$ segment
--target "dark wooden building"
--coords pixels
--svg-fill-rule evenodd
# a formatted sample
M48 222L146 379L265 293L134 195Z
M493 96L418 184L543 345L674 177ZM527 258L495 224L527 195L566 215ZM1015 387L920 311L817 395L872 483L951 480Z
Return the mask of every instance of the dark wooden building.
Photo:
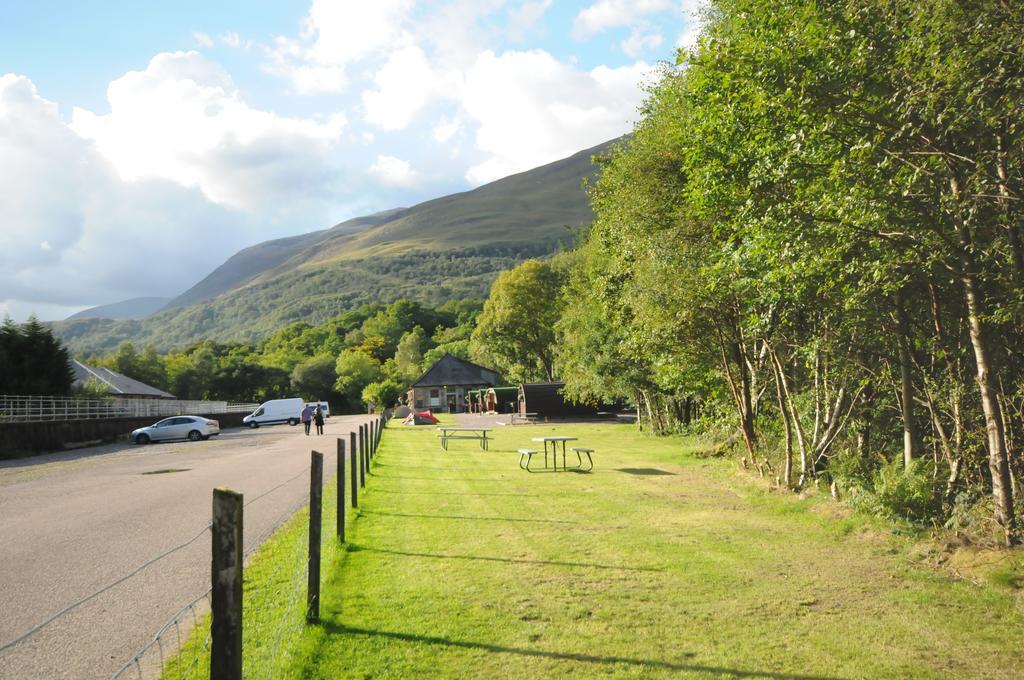
M519 385L518 392L518 411L520 415L535 414L541 417L597 416L598 408L590 405L573 403L565 398L563 394L564 382L544 382L542 383L524 383Z

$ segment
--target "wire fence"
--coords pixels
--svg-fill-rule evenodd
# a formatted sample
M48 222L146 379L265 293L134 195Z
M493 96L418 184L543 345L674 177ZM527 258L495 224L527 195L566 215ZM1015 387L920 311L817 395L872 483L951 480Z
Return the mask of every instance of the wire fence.
M307 618L307 577L311 570L310 514L305 510L310 505L310 492L305 494L276 515L254 538L250 538L242 552L245 568L243 585L242 634L242 676L246 678L279 678L292 661ZM128 657L110 676L111 680L152 678L189 680L212 677L211 656L214 644L211 623L211 611L214 607L214 590L211 586L177 610L142 647ZM150 559L126 574L62 609L22 634L0 646L0 656L85 604L207 536L215 525L212 521L187 540ZM337 541L323 540L338 533L336 513L327 511L317 526L327 565L341 548ZM305 466L300 472L240 504L240 511L251 507L284 488L311 479L311 466ZM349 479L335 476L335 484L324 483L330 477L324 473L320 479L322 506L336 507L345 500L340 488L348 484ZM376 436L369 436L371 429L367 426L365 444L359 455L359 467L368 466L379 437L380 420L376 420ZM350 467L351 481L355 485L355 468ZM267 539L280 532L272 542Z
M211 636L209 613L212 589L207 590L187 604L157 630L156 635L110 676L110 680L152 677L158 671L162 680L196 680L209 677ZM266 640L266 631L272 610L279 607L279 602L288 602L284 596L305 584L305 574L295 567L286 574L247 573L244 585L245 613L243 647L259 649L258 640ZM308 492L271 520L257 536L247 541L243 559L248 563L269 538L291 520L302 522L297 514L310 503ZM244 507L249 508L284 487L309 479L310 469L307 465L300 472L246 501ZM272 549L295 554L300 567L306 567L305 543L290 538L286 541L275 545ZM275 677L271 675L257 675L251 671L255 668L265 668L265 663L246 669L245 677ZM302 534L308 541L308 524ZM301 625L291 625L292 630L301 630ZM247 662L257 654L245 656Z
M210 401L118 398L102 399L83 399L60 397L24 395L0 395L0 422L36 422L169 416L191 414L204 414L249 413L260 405L253 403L229 403L225 401Z

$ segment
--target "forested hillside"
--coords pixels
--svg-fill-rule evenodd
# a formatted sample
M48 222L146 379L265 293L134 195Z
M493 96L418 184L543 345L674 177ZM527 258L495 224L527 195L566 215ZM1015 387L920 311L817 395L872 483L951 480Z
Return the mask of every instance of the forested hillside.
M164 351L203 339L252 342L298 320L317 324L364 305L407 299L438 305L451 300L482 299L498 273L528 258L546 256L572 244L593 218L583 186L584 178L592 178L596 169L590 159L608 147L607 143L557 162L487 184L474 190L429 201L407 209L399 209L349 221L320 232L264 243L241 251L191 289L174 299L164 310L142 320L113 321L94 318L53 323L54 330L75 353L106 353L126 341Z

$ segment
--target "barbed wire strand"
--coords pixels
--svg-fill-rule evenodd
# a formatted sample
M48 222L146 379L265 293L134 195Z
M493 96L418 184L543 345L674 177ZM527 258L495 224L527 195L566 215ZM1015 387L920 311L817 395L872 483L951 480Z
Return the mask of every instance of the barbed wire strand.
M164 635L171 626L175 626L178 632L178 639L179 655L181 648L181 643L179 622L185 613L191 611L194 621L193 625L197 625L198 619L194 606L204 599L209 599L212 589L210 588L177 611L157 632L150 641L135 654L120 669L110 676L112 680L117 678L133 664L137 664L150 649L156 644L160 644L161 659L163 654L161 641Z
M0 646L0 653L26 639L51 623L98 596L124 582L155 563L193 544L213 527L211 522L192 538L187 541L172 548L149 560L125 575L57 612L44 621L12 640Z
M249 507L252 504L273 492L279 489L302 476L308 474L311 468L307 466L297 474L273 487L244 503L243 508Z
M210 595L211 590L207 590L205 593L183 607L166 623L160 628L152 640L135 654L127 663L112 676L112 680L118 677L132 665L136 665L155 643L160 644L161 662L161 669L165 663L162 648L162 638L172 624L176 629L178 653L176 657L179 673L181 661L180 655L182 650L180 625L181 615L187 611L192 610L197 603ZM279 529L310 501L307 493L298 503L290 507L276 518L270 524L261 534L251 541L249 549L245 552L244 557L248 558L260 548L265 540ZM247 502L244 507L253 503L309 472L308 468ZM187 669L182 676L188 673ZM193 609L193 616L195 619L195 613Z

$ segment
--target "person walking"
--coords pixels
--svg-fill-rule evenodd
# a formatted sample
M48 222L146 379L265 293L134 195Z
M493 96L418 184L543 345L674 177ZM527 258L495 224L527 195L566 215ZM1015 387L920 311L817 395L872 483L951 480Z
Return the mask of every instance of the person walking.
M301 412L300 418L304 426L305 435L309 436L310 432L311 421L313 417L313 411L307 403Z
M321 408L318 404L313 415L316 427L316 431L318 435L323 435L324 418L323 413Z

